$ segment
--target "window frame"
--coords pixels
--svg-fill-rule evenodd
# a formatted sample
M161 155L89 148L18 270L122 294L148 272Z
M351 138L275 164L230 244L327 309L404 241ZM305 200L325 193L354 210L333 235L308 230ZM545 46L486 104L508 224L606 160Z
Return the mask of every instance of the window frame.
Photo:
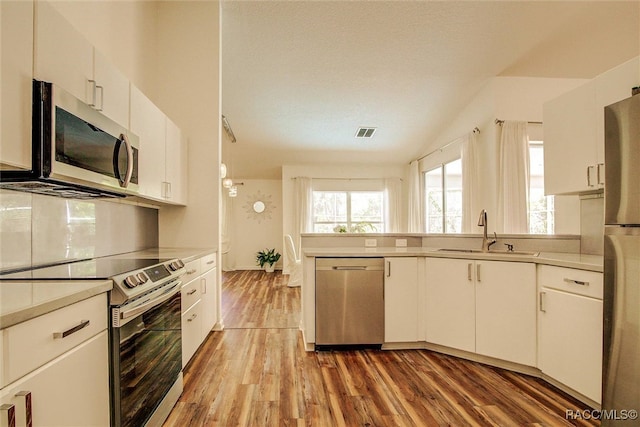
M529 183L529 199L527 209L528 220L529 226L528 233L534 235L555 235L555 200L553 195L543 196L545 199L545 211L532 211L532 200L531 196L532 184L531 174L530 172ZM544 212L546 216L546 233L533 233L533 227L532 214L537 212ZM544 141L541 139L529 140L529 152L530 158L532 158L531 153L532 148L536 148L540 147L542 150L543 160L544 158ZM543 192L544 190L544 169L543 170L542 178L543 186ZM552 208L548 208L550 204ZM542 167L544 168L544 162Z
M313 194L312 197L315 198L315 193L341 193L346 195L346 221L347 233L354 233L357 231L351 231L353 225L357 225L359 223L353 221L352 214L352 194L357 193L376 193L380 195L381 201L381 211L380 222L368 222L373 225L379 225L378 229L370 232L375 233L384 233L386 228L386 220L385 216L386 212L386 199L382 190L326 190L313 190ZM328 225L334 226L343 225L334 221L316 221L315 208L312 213L312 227L314 233L325 234L329 232L316 231L316 225Z
M438 164L422 172L424 203L423 201L424 211L424 225L426 233L435 234L462 234L462 227L459 232L451 231L447 231L448 208L447 195L447 179L446 166L456 162L461 161L461 157L457 157ZM441 222L441 232L430 231L429 226L430 220L428 205L429 200L428 195L427 174L440 169L440 190L442 211ZM462 192L462 186L459 191Z

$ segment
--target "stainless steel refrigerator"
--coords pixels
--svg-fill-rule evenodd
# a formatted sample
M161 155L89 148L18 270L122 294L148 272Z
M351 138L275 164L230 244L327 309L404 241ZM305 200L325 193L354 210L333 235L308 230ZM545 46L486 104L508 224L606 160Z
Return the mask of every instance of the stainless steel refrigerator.
M602 426L637 426L640 421L634 418L634 411L640 411L640 94L606 107L605 112L605 224L604 247L604 317Z

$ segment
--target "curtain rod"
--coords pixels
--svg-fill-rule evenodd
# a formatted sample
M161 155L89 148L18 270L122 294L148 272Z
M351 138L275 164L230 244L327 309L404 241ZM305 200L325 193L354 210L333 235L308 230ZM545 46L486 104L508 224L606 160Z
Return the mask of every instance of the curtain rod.
M441 152L443 150L456 142L466 135L462 135L454 139L450 142L444 145L439 148L432 151L427 154L415 159L415 161L419 161L439 151ZM480 129L476 126L477 127L474 127L472 131L475 135L480 133Z
M403 181L403 179L398 177L391 177L369 178L334 178L328 177L316 178L310 177L311 179L315 181L326 180L334 180L355 181L360 181L364 180L365 181L378 180L378 181L390 178L397 178L401 180L399 181ZM295 179L300 177L292 177L291 180Z
M543 125L543 122L539 121L528 121L525 123L532 124ZM502 126L505 120L501 120L496 118L495 120L495 124Z

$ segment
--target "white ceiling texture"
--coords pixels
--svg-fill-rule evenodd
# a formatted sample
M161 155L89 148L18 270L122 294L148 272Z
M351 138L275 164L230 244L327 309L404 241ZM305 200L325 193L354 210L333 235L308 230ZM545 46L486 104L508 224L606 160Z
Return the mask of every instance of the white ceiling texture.
M640 43L640 1L497 1L223 1L222 6L222 111L229 121L238 141L231 146L228 141L223 144L224 160L231 163L234 177L251 179L280 177L282 164L332 163L397 164L407 162L433 149L429 145L447 123L476 93L487 78L499 76L590 78L637 55ZM372 139L357 139L354 134L359 126L378 128Z

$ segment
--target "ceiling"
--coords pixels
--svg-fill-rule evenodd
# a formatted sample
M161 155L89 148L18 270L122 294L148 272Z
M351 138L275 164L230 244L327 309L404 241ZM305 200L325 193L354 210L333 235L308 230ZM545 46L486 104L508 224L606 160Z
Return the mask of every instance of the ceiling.
M222 1L222 111L229 121L237 140L234 145L224 138L223 156L234 179L280 178L282 164L338 163L395 164L407 162L431 150L430 144L447 123L474 95L489 77L500 76L590 78L637 55L640 50L640 1L583 1L498 1ZM359 126L378 128L371 139L354 138Z

